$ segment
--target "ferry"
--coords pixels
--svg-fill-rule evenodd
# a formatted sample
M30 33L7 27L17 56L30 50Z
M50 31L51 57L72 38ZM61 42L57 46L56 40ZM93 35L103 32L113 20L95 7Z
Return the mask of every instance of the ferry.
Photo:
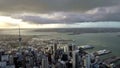
M102 50L100 50L93 53L94 55L99 56L111 53L111 51L104 49Z

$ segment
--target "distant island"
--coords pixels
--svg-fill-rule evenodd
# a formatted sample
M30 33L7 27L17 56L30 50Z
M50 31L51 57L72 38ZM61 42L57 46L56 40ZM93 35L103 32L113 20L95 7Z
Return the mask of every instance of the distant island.
M70 35L74 35L88 33L109 33L120 32L120 28L54 28L52 29L33 29L34 32L37 32L35 31L40 32L53 32L64 33L68 33Z
M37 28L39 29L31 28L27 29L29 28L25 29L27 28L21 28L21 30L27 30L29 32L53 32L64 33L68 33L68 35L74 35L88 33L111 33L120 32L120 28L53 28L47 29L49 28L43 29L41 29ZM9 30L19 30L17 29L0 29L0 31Z

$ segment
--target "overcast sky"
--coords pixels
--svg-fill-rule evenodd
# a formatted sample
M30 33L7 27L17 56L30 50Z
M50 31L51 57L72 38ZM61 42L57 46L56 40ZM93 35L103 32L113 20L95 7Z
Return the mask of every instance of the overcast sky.
M120 0L0 0L0 28L14 28L18 27L18 23L21 27L26 28L64 28L83 27L113 27L120 28Z

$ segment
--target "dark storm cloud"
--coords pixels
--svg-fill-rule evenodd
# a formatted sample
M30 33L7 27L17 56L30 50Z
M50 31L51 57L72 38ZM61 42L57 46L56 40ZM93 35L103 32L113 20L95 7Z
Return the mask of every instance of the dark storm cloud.
M67 24L78 23L89 22L104 21L120 21L120 14L119 10L120 12L119 4L118 6L104 7L100 7L89 10L83 13L71 12L58 12L54 13L42 14L27 14L17 15L17 17L13 16L15 18L22 19L24 21L31 22L29 23L44 24L51 24L60 23L58 24L62 23L61 24L65 23Z
M44 24L59 23L67 23L65 24L74 23L82 22L101 21L120 21L120 7L119 9L120 0L0 0L0 14L7 15L12 15L13 18L23 19L21 20L26 21L32 23ZM38 14L49 14L47 15L51 17L44 17ZM23 13L32 13L30 14L24 15L20 15ZM14 14L18 14L18 16L16 17L14 17ZM59 14L55 16L54 16L54 12L55 13ZM36 14L31 14L34 13ZM51 16L53 15L53 17ZM56 18L52 18L54 17Z
M0 11L6 13L7 11L7 13L9 12L13 13L20 12L39 12L37 13L46 12L51 12L64 11L81 12L92 9L97 7L110 6L115 5L120 3L120 1L118 0L0 0Z

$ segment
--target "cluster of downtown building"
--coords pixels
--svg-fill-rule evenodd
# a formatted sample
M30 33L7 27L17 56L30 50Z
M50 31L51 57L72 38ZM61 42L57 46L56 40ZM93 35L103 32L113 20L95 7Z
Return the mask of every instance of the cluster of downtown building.
M30 41L28 43L30 44L27 46L21 45L21 37L19 40L19 47L14 49L11 48L7 49L0 49L0 68L113 68L116 66L112 63L106 63L100 59L100 55L105 54L103 53L108 53L110 52L106 50L102 50L94 53L87 53L86 50L94 47L88 45L86 46L82 46L80 47L74 44L67 44L72 41L72 42L75 40L63 40L65 39L59 40L54 39L46 40L42 40L42 43L40 41L39 43L39 38L34 38ZM40 44L44 44L43 43L46 43L46 46L45 44L40 46ZM36 41L37 45L34 45L35 41Z

